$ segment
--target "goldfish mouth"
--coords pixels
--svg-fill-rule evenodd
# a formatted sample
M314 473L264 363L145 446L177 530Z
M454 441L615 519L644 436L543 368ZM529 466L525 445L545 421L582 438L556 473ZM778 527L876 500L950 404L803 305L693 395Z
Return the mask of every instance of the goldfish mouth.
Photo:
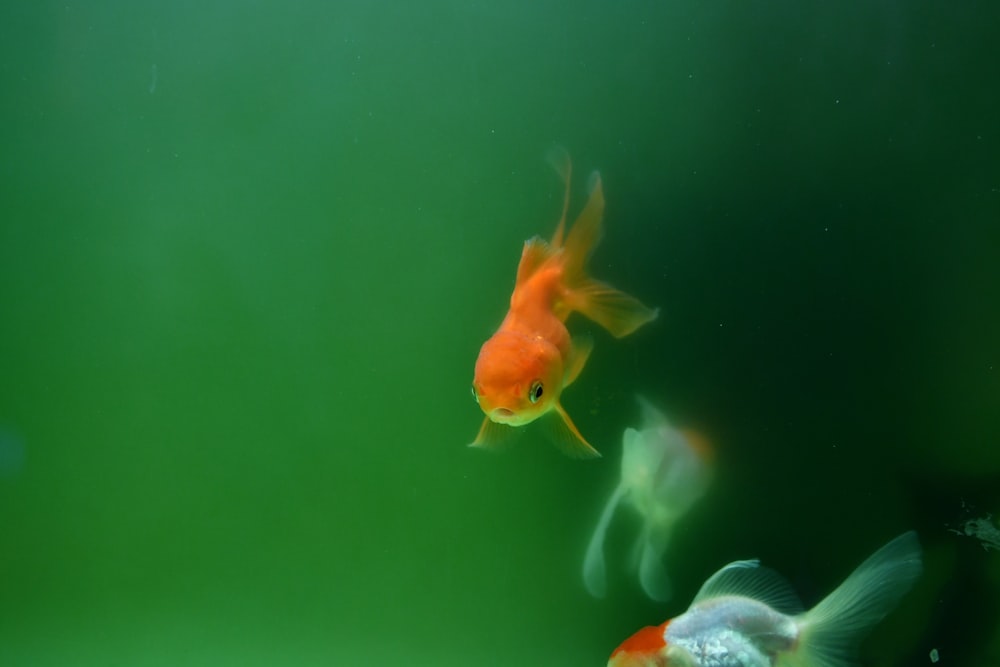
M493 410L490 416L492 421L502 423L508 422L515 417L515 413L511 410L506 408L498 407Z

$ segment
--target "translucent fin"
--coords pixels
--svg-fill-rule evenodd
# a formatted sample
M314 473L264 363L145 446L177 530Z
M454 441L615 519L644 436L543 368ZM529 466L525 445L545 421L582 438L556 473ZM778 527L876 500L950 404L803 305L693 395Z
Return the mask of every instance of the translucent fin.
M778 612L790 615L801 613L803 608L800 601L788 582L778 573L768 568L760 567L758 559L736 561L728 564L715 573L704 583L692 602L692 606L708 599L723 596L741 596L765 603Z
M568 307L579 312L608 330L613 336L620 338L633 332L644 324L656 319L658 315L658 309L648 308L635 298L600 281L584 278L580 281L571 285L564 299Z
M542 264L553 255L553 251L549 244L537 236L525 242L517 271L515 287L520 285L534 274Z
M557 173L564 185L564 196L562 213L559 222L551 240L551 244L555 249L562 246L565 227L565 221L568 210L571 178L572 174L572 164L568 152L560 146L554 146L547 152L547 160Z
M563 389L572 384L579 375L593 349L593 339L588 336L577 336L572 338L571 354L568 360L563 383Z
M568 456L579 459L597 458L602 455L584 439L560 404L557 402L553 404L553 409L540 420L544 426L548 435L558 449Z
M646 541L646 533L648 526L644 525L642 530L638 534L629 552L626 569L630 574L634 571L638 571L639 564L641 561L643 547Z
M603 231L602 221L605 204L602 185L599 173L595 172L591 175L589 199L567 235L563 249L563 277L565 288L562 304L570 310L576 310L604 327L616 337L624 336L657 317L658 311L645 306L636 299L605 284L591 279L584 272L586 261L600 241ZM561 238L562 221L553 240L553 246L557 246L557 240Z
M651 535L648 531L643 547L639 567L639 580L644 591L649 598L658 602L667 602L672 596L672 585L662 561L666 546L666 539L662 537L654 542Z
M595 176L596 180L587 202L584 208L575 221L566 239L565 245L566 261L565 268L567 284L571 286L583 279L583 268L588 258L600 241L603 231L602 220L605 203L599 175Z
M571 160L568 151L563 147L559 145L553 145L546 153L546 158L549 163L557 173L563 182L569 182L571 175Z
M486 449L499 449L511 443L512 437L516 431L514 427L494 422L487 417L483 421L480 429L475 440L467 446L472 447Z
M590 541L585 554L583 565L583 579L585 587L589 594L597 598L604 598L606 594L606 568L604 556L604 543L607 528L620 501L626 492L625 485L619 484L606 503Z
M892 610L909 590L922 572L921 549L915 533L910 531L892 540L862 563L842 584L812 609L797 619L800 629L799 650L791 657L794 663L814 667L841 667L854 661L861 641L876 624Z
M635 397L640 408L642 429L655 428L665 425L669 425L669 423L663 414L652 405L652 403L642 396L637 394Z
M588 179L588 183L587 190L588 196L592 195L596 190L602 187L600 172L595 170L590 175Z

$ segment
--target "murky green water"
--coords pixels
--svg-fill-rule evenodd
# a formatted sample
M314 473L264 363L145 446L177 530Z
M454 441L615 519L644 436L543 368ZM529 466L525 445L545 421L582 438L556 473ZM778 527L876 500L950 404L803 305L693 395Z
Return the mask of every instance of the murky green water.
M909 527L919 530L928 571L911 597L865 644L866 665L925 665L935 647L943 665L1000 665L1000 554L948 529L1000 509L1000 97L999 10L991 3L633 3L59 3L9 3L0 10L0 569L0 665L600 665L626 635L681 612L706 576L728 561L756 556L786 575L810 605L876 548ZM605 458L587 463L564 458L529 426L513 448L497 455L468 449L482 416L468 393L476 353L504 315L523 239L552 232L563 194L543 155L553 142L567 146L575 161L573 210L582 205L587 172L600 168L608 201L605 240L591 262L594 274L662 309L660 319L620 342L578 317L569 328L595 335L595 353L563 403ZM633 539L628 522L610 531L608 597L595 601L580 582L582 556L601 506L618 479L622 431L638 424L637 391L657 400L673 420L703 432L717 455L712 490L679 525L665 563L675 583L675 599L653 604L621 567Z

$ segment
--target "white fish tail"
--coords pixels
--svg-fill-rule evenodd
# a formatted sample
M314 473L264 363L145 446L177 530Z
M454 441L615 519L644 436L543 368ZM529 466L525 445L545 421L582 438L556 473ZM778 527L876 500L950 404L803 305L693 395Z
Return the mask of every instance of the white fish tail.
M602 598L606 596L606 569L603 551L606 531L613 515L620 501L627 489L624 484L619 484L607 502L586 550L582 571L585 588L593 597Z
M922 571L921 550L915 532L909 531L889 542L866 560L836 589L812 609L796 618L800 631L798 647L789 662L812 667L841 667L854 664L861 641L876 624L891 611L909 590Z
M639 577L642 588L649 598L658 602L665 602L670 600L673 592L671 580L664 567L663 559L668 543L666 531L654 542L652 533L647 529L639 567Z

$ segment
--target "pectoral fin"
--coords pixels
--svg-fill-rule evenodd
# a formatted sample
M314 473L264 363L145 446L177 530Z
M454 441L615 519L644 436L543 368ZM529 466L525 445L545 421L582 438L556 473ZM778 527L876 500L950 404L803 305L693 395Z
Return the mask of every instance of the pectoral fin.
M550 412L541 419L548 435L555 445L566 455L578 459L598 458L602 455L585 440L560 404L556 402Z
M593 339L588 336L577 336L572 339L571 352L567 362L563 384L563 388L567 387L578 377L591 353L593 346Z
M602 326L614 336L620 338L631 333L644 324L656 319L659 310L648 308L637 299L602 282L591 279L582 278L575 283L565 297L566 304L571 310L575 310Z
M471 447L494 450L500 448L509 443L515 431L514 427L495 422L486 417L483 422L475 440L467 446Z

